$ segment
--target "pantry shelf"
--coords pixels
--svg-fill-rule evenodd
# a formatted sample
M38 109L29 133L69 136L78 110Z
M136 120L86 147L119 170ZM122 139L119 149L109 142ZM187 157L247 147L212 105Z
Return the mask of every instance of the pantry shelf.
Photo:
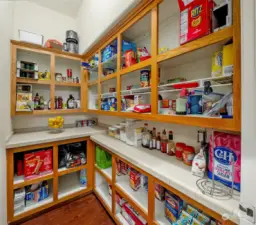
M88 87L91 86L98 84L98 80L92 80L94 81L89 81L88 83Z
M14 220L18 220L19 218L19 216L27 216L22 214L29 214L31 210L32 211L34 212L34 213L38 211L42 210L42 208L46 208L50 206L49 205L53 203L53 198L52 194L49 194L49 197L41 201L29 206L26 206L24 210L14 214Z
M179 56L204 47L220 42L224 41L229 40L233 37L233 26L226 28L210 34L206 36L193 41L176 48L168 51L157 56L157 61L160 62Z
M61 86L74 87L81 87L81 84L79 83L65 82L55 82L56 87L57 86Z
M109 196L109 191L107 186L104 184L100 184L102 185L96 186L96 187L94 191L95 191L98 197L100 197L105 204L111 213L112 209L112 199L110 195Z
M20 83L31 84L37 84L46 85L50 85L51 83L51 81L49 80L38 80L26 78L18 78L17 76L16 81L16 83Z
M127 175L123 176L117 177L116 188L117 192L129 202L135 209L136 210L146 219L147 218L148 208L148 193L142 188L138 189L140 190L134 191L130 186L129 182L129 177L130 176Z
M86 169L88 167L86 163L85 165L83 165L71 168L62 168L58 169L58 176L62 176L68 174L79 171L83 169Z
M123 90L121 91L121 95L125 96L126 95L142 94L143 94L147 93L145 94L151 93L150 90L151 92L151 87L144 87L135 89L127 90Z
M124 218L121 213L117 213L119 214L115 214L117 215L115 216L118 221L121 225L129 225L129 224Z
M102 83L103 82L117 77L118 74L116 73L112 73L114 74L110 74L106 76L100 78L100 82Z
M53 178L53 173L49 174L38 177L28 180L24 180L24 176L14 176L13 190L14 189L20 188L22 187L36 183L46 180L49 180Z
M111 167L104 169L99 168L95 163L95 168L97 172L98 172L106 179L108 183L111 183L112 181L112 167Z
M151 66L152 62L152 59L151 58L146 60L133 65L127 68L125 68L120 71L120 75L125 75L134 71L142 69L148 66Z
M17 110L16 115L45 115L60 114L64 114L77 113L81 113L84 111L81 109L60 109L58 110L40 110L28 111L24 112L22 111L18 111Z

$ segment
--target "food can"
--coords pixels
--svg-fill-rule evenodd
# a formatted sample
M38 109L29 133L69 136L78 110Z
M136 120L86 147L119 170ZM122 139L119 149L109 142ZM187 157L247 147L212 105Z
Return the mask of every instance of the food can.
M109 92L111 93L116 91L116 89L114 88L109 88Z
M67 78L70 79L72 78L72 69L67 69Z
M176 153L176 159L181 160L182 162L183 158L183 153L184 149L186 146L186 144L184 143L176 143L176 150L175 155Z
M191 166L192 166L192 163L195 156L195 151L194 147L190 146L185 146L185 148L184 148L182 156L183 156L183 160L184 164Z

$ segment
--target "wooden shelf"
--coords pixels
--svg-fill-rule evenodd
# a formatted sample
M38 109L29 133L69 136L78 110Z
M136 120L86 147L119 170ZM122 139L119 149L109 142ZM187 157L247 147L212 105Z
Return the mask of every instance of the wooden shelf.
M152 61L151 57L150 59L148 59L144 61L140 62L129 67L125 68L120 71L120 74L123 75L130 73L134 71L142 69L148 66L151 66L152 62Z
M15 115L44 115L61 114L65 114L78 113L82 113L84 112L83 109L59 109L54 110L36 110L29 112L31 111L27 111L21 112L23 111L16 111Z
M82 55L66 52L60 51L62 50L48 48L38 45L25 42L18 41L14 40L11 40L11 43L21 49L27 50L34 51L41 53L49 54L54 53L61 57L61 56L67 58L73 59L75 58L79 60L81 60L83 56Z
M56 80L55 84L56 86L60 86L75 87L81 87L81 84L79 83L65 82L57 82Z
M118 74L116 73L112 73L114 74L110 74L104 77L102 77L100 78L100 82L103 82L117 77Z
M89 81L88 83L88 87L98 84L98 80L93 80L95 81Z
M88 167L86 163L85 165L81 165L76 167L70 168L62 168L58 169L58 176L61 176L72 173L79 171L83 169L86 169Z
M105 169L103 169L99 168L95 163L95 168L98 173L104 177L109 184L113 183L112 182L112 167Z
M54 179L53 178L53 173L45 175L39 177L33 178L29 180L24 180L24 178L22 182L22 179L18 180L15 181L15 178L18 178L16 177L14 177L14 179L13 189L15 189L27 186L28 185L29 185L40 182L44 180Z
M18 78L17 76L16 81L16 83L20 83L31 84L35 84L50 85L51 83L51 81L49 80L38 80L27 78Z
M233 37L233 27L230 27L223 29L216 32L195 40L176 48L168 51L157 56L157 61L158 63L163 61L169 59L176 57L180 55L185 54L198 49L217 43L222 41L229 40Z

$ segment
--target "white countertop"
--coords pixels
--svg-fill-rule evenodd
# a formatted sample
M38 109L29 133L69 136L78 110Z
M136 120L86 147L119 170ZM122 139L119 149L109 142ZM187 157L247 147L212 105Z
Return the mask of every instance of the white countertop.
M94 134L104 133L106 129L99 127L96 126L92 127L86 127L68 128L64 129L64 131L60 133L55 134L48 131L42 131L32 132L13 134L7 142L6 144L6 148L13 148L26 146L51 142L64 140L83 137L90 136Z
M203 194L196 185L196 181L200 178L192 175L191 171L191 167L186 165L179 161L174 157L164 154L156 150L152 151L144 148L137 148L128 145L119 140L115 139L104 134L91 135L91 140L92 140L135 165L167 184L178 190L186 195L211 209L221 215L225 213L231 214L238 209L239 201L240 198L238 192L235 192L235 196L230 199L217 199ZM230 219L237 223L239 222L238 218L231 217Z

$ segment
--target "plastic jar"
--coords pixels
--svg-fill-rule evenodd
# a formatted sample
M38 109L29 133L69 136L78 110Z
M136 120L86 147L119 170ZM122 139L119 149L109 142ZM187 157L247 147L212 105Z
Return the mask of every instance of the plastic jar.
M182 156L183 154L183 160L184 164L191 166L192 166L192 163L195 156L195 151L194 147L190 146L185 146L184 150Z
M184 149L186 146L186 144L184 143L176 143L176 153L175 151L176 159L177 159L182 161L183 159L183 153Z
M120 140L124 142L126 142L126 123L120 123L120 128L121 126L120 131Z
M120 132L121 126L119 125L115 125L114 128L116 128L115 134L115 138L118 139L120 139Z

